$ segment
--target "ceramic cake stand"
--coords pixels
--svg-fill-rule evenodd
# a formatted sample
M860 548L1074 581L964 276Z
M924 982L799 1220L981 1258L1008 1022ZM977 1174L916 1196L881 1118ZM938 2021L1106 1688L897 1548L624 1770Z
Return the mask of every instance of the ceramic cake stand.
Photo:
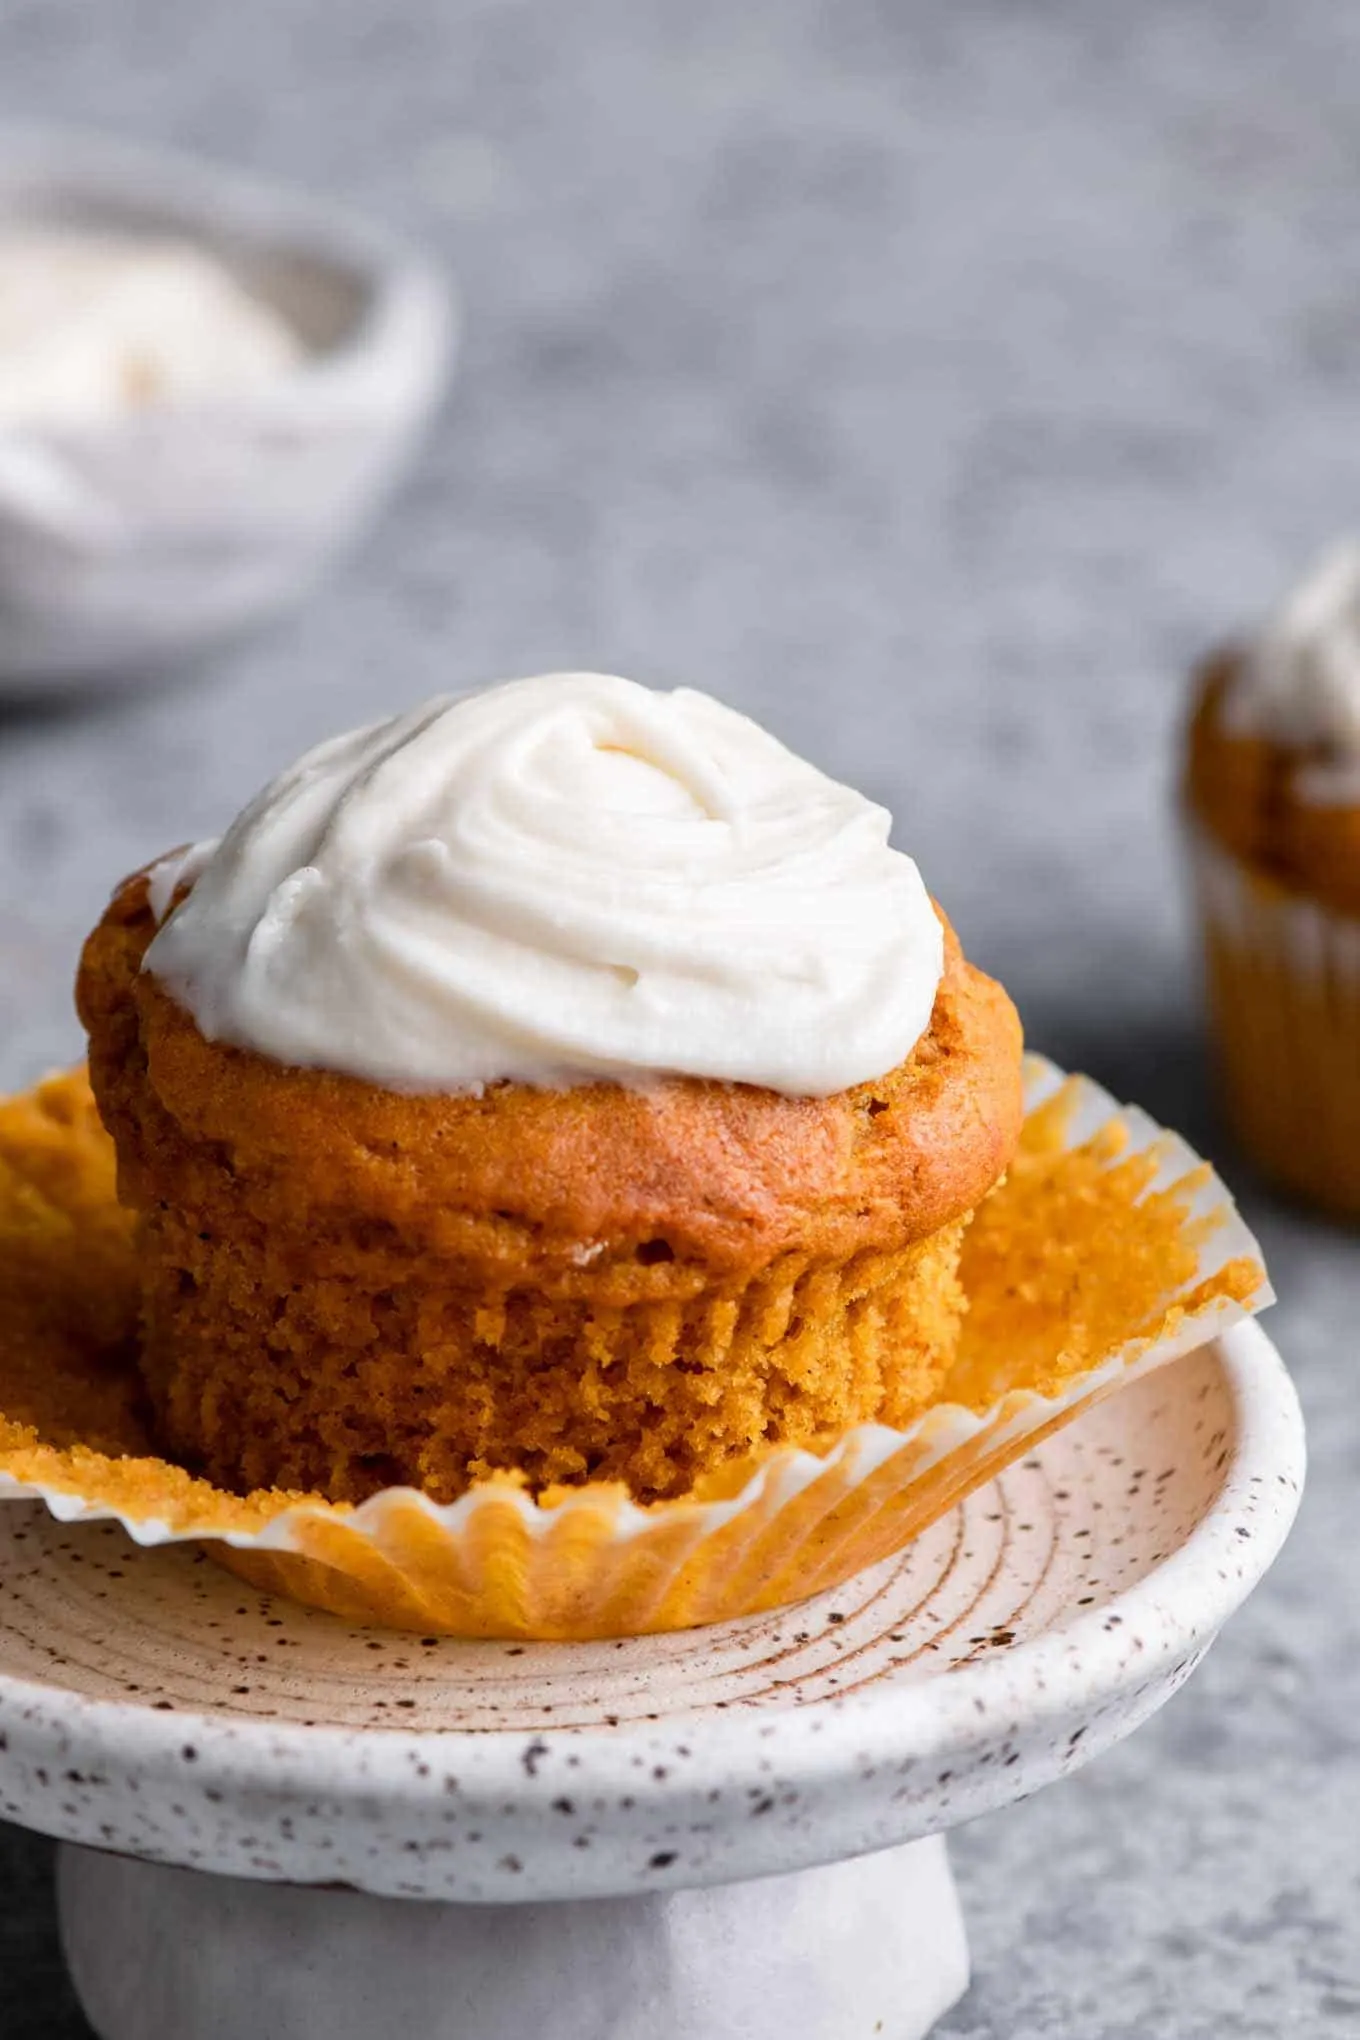
M965 1989L968 1954L941 1831L1052 1781L1129 1733L1175 1691L1275 1555L1295 1510L1303 1470L1302 1426L1289 1380L1265 1335L1249 1325L1101 1406L964 1504L903 1554L827 1597L771 1616L681 1636L576 1646L463 1643L364 1631L252 1593L191 1549L140 1552L112 1525L63 1526L26 1503L0 1508L0 1815L61 1837L61 1908L67 1954L86 2013L103 2040L517 2040L542 2032L577 2040L918 2040Z

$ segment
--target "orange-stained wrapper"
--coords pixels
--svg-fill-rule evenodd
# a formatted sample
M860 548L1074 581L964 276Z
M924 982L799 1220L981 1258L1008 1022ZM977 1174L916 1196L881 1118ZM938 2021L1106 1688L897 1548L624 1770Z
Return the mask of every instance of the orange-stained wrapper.
M1228 1118L1245 1152L1274 1183L1353 1224L1360 1219L1360 919L1288 888L1266 872L1256 871L1197 829L1191 834L1190 851L1203 935L1206 988L1220 1084Z
M1032 1058L1027 1066L1029 1114L1009 1177L981 1207L965 1240L962 1272L970 1309L945 1399L905 1431L862 1424L816 1451L781 1448L710 1477L689 1496L641 1508L621 1488L596 1484L535 1497L508 1476L480 1484L453 1504L439 1505L411 1489L388 1489L355 1509L307 1496L226 1494L152 1454L140 1427L135 1348L128 1315L134 1245L114 1201L112 1163L79 1072L0 1106L0 1498L40 1498L62 1521L115 1518L141 1546L203 1541L224 1564L256 1584L360 1623L431 1633L542 1639L583 1639L670 1630L734 1618L818 1594L895 1552L977 1486L1100 1397L1201 1343L1272 1300L1258 1250L1217 1176L1178 1139L1092 1085Z

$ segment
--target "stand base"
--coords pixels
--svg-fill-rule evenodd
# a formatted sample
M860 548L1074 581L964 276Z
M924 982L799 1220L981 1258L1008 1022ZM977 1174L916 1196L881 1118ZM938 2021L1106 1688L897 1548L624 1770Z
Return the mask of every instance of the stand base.
M863 2040L920 2040L967 1987L968 1961L963 1924L941 1836L876 1855L743 1885L630 1898L482 1906L399 1900L214 1877L65 1845L60 1853L59 1888L64 1945L82 2007L101 2040L262 2040L373 2040L377 2034L401 2034L404 2040L518 2040L541 2030L561 2040Z

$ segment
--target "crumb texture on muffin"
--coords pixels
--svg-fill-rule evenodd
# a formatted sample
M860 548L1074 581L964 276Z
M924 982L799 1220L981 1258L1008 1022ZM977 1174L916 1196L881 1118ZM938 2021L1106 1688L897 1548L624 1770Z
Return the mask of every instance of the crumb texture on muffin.
M761 1276L713 1286L696 1299L609 1305L517 1287L494 1293L435 1278L390 1251L355 1267L348 1240L246 1232L224 1250L200 1237L199 1216L150 1225L155 1248L145 1306L144 1374L166 1448L220 1484L241 1490L283 1483L355 1502L388 1485L415 1485L438 1501L452 1500L476 1479L507 1469L522 1473L531 1488L619 1479L642 1501L682 1494L707 1470L772 1444L811 1444L870 1416L904 1424L934 1397L953 1354L963 1305L956 1268L962 1221L896 1255L865 1254L830 1266L787 1255Z
M139 1214L144 1287L142 1367L160 1439L180 1460L229 1487L313 1488L349 1501L402 1481L448 1500L488 1470L517 1468L536 1486L616 1477L643 1500L681 1493L705 1472L770 1444L810 1442L860 1420L907 1421L934 1396L955 1351L963 1303L956 1268L963 1222L1007 1166L1020 1125L1019 1025L1005 992L966 963L951 930L932 1024L907 1062L880 1080L819 1101L683 1078L638 1091L598 1083L559 1093L506 1084L477 1097L411 1097L211 1042L140 963L155 927L142 874L122 889L87 945L77 990L100 1108L118 1149L120 1196Z

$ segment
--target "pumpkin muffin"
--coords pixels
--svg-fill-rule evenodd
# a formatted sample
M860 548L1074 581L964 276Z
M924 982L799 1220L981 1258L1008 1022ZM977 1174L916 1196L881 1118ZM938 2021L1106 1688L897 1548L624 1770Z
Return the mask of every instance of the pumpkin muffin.
M1226 1109L1244 1148L1275 1183L1347 1219L1360 1218L1360 543L1332 549L1254 639L1213 652L1196 675L1184 786L1204 943L1211 1028Z
M675 1495L774 1444L821 1442L862 1420L907 1423L936 1397L956 1350L963 1305L957 1265L964 1225L1009 1162L1021 1120L1019 1023L1004 991L968 964L909 860L887 847L888 817L707 697L575 674L507 685L324 745L259 796L223 842L127 880L86 945L77 986L96 1097L118 1153L119 1193L141 1229L144 1386L161 1443L181 1463L236 1491L276 1485L352 1501L401 1483L446 1502L491 1472L513 1471L532 1488L617 1479L642 1502Z

